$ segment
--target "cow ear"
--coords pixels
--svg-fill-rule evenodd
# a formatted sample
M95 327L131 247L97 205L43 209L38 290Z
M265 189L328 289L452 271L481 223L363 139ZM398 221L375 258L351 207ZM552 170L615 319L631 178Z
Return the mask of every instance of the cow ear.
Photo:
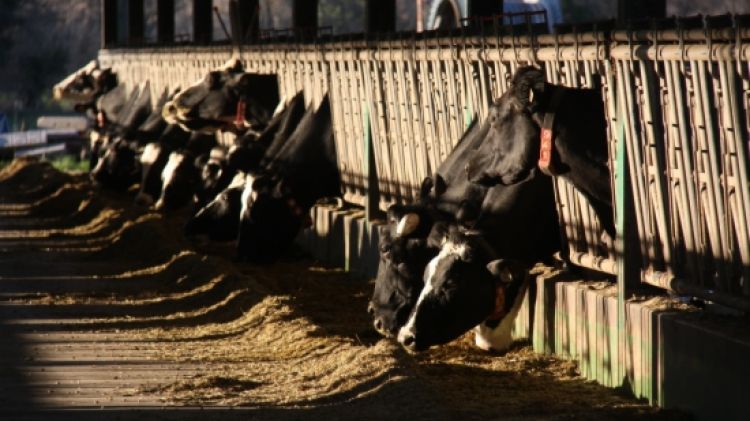
M516 73L512 81L512 85L511 89L515 98L525 107L531 106L534 102L534 98L538 98L538 94L543 93L545 86L545 77L542 71L538 68L529 66L519 69Z
M509 284L523 280L528 274L527 268L520 262L510 259L499 259L489 262L486 266L489 272L498 280L503 284Z
M437 173L433 176L434 180L434 187L435 197L437 198L441 196L447 189L447 185L444 179L440 174Z
M287 196L291 194L291 190L286 180L282 178L276 182L273 193L273 197L280 198Z
M429 198L429 194L433 187L434 183L432 178L428 176L424 178L420 187L420 199L423 200Z

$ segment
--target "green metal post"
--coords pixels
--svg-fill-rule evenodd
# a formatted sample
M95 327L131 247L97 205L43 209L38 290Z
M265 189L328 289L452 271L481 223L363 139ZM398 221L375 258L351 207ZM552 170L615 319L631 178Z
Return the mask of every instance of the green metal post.
M367 199L365 205L365 216L368 223L379 216L379 193L377 175L374 152L372 141L372 137L370 115L369 105L364 103L362 108L364 135L363 144L364 148L363 161L363 166L367 178L366 189Z
M627 382L627 355L630 339L627 332L626 317L626 301L629 293L628 288L628 277L631 276L627 259L629 246L627 239L628 219L626 214L628 207L627 202L629 195L627 190L629 176L625 130L625 105L618 100L618 108L616 134L615 167L615 200L616 232L615 251L617 259L618 273L617 278L618 292L617 299L618 319L617 330L619 344L617 367L615 374L623 383Z

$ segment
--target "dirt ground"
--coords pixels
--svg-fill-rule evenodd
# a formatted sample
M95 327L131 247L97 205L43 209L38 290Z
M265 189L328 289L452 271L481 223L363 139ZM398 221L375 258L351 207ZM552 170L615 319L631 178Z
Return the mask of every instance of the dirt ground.
M162 215L134 207L131 197L98 190L82 175L66 175L41 162L16 161L0 171L0 321L5 339L0 346L0 416L4 410L7 418L101 419L103 409L114 419L682 419L685 414L659 410L579 377L575 363L533 353L529 346L520 344L504 355L492 355L473 348L469 336L415 357L375 333L365 310L372 283L298 256L265 267L231 262L231 246L190 244L180 235L184 214Z

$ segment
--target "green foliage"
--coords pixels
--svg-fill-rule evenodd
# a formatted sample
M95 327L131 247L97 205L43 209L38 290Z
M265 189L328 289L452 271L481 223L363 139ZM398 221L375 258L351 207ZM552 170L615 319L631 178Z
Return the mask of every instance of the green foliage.
M89 172L89 164L88 160L80 160L76 157L72 155L65 155L53 158L49 160L50 164L55 168L61 171L70 173L85 172Z
M329 26L333 28L333 32L338 34L357 33L363 32L365 23L365 0L351 0L346 2L339 0L319 0L318 11L318 22L321 27Z

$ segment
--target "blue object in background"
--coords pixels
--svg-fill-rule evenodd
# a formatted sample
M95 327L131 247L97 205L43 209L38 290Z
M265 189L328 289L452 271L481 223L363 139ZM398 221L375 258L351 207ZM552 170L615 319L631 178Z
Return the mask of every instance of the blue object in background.
M459 24L460 20L467 17L468 7L468 0L433 0L427 12L427 19L425 25L426 30L453 28ZM530 12L546 10L547 14L547 22L549 31L552 32L555 25L562 22L562 12L560 4L560 0L503 0L503 13L515 13ZM541 17L533 17L531 23L538 23L543 21ZM517 21L513 23L521 23L521 21ZM512 22L505 22L504 23L509 24Z
M9 126L9 122L6 114L2 112L0 112L0 133L5 133L9 132L10 128Z

